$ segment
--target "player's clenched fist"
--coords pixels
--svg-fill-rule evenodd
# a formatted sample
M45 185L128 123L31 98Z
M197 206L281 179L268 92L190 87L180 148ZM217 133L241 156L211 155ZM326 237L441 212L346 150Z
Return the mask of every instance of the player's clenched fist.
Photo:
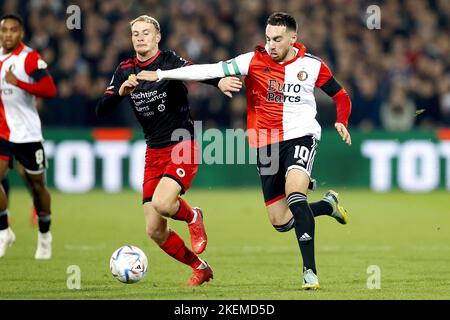
M14 74L12 70L13 67L12 64L5 74L5 81L13 85L17 85L17 78Z
M120 96L124 96L128 95L135 90L139 83L137 80L135 75L132 75L122 84L119 90L119 94Z

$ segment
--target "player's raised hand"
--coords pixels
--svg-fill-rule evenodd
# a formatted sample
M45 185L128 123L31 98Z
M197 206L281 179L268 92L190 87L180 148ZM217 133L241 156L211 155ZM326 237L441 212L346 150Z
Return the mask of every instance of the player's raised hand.
M242 83L240 79L236 77L225 77L220 80L218 84L218 88L222 91L224 95L229 96L227 97L232 98L232 92L239 92L242 87Z
M132 75L134 76L130 76L128 80L124 81L119 90L119 95L121 96L125 96L131 93L135 90L139 83L136 79L136 76Z
M137 79L139 80L143 80L147 81L154 82L158 80L158 76L156 71L147 71L143 70L137 74Z
M335 123L335 127L337 131L341 137L344 142L350 146L351 146L351 138L350 134L345 126L341 123Z
M13 66L11 65L8 70L7 70L5 74L5 78L6 82L11 83L9 84L16 85L17 83L17 78L12 71Z

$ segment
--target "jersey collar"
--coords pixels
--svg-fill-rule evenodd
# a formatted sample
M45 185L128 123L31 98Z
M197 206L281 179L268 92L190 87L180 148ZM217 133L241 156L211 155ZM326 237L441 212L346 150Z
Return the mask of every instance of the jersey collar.
M19 55L22 51L24 49L25 45L21 42L18 46L18 47L8 54L5 55L8 55L8 58L13 55ZM0 48L0 55L4 55L3 48Z
M19 55L22 51L24 49L25 45L21 42L16 49L11 52L12 55Z
M151 64L159 55L161 51L159 49L156 54L152 57L148 59L145 61L139 61L136 56L134 59L135 64L141 67L145 67Z

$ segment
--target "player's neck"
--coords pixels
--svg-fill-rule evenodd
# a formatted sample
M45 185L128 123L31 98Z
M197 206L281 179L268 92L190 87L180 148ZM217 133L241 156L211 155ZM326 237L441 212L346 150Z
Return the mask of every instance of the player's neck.
M297 52L296 51L292 46L289 51L286 55L282 62L282 63L292 60L296 56Z
M141 55L142 54L136 53L136 55L139 61L143 62L155 56L157 53L159 49L157 48L155 48L155 49L146 53Z
M20 44L19 42L19 44L12 48L8 48L10 49L3 47L2 46L3 52L3 54L8 54L12 52L18 48Z

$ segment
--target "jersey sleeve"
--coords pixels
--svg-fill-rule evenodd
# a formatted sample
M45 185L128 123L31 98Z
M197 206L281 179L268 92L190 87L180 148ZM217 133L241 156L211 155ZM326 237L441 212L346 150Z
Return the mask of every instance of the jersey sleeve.
M322 60L318 76L315 85L324 91L328 95L332 98L336 105L337 112L337 116L336 123L341 123L348 127L348 122L350 115L352 106L350 98L348 94L344 88L337 82L328 66Z
M114 73L108 86L104 92L104 94L115 95L119 95L119 90L124 81L125 81L123 73L120 68L120 67L121 66L117 67Z
M47 69L47 65L44 60L42 60L39 54L35 51L32 51L25 56L24 67L26 74L30 76L34 81L30 83L17 79L16 86L30 94L34 95L38 97L47 98L52 98L56 96L56 87L54 83L53 79Z
M97 116L104 116L109 114L113 112L122 100L125 97L119 96L119 90L123 82L125 81L123 73L121 70L120 65L115 71L109 84L101 98L99 100L96 106L96 112Z
M32 78L37 82L46 76L50 75L47 69L47 64L40 56L36 51L32 51L26 56L24 64L25 72Z
M157 70L158 78L160 80L197 80L197 81L230 76L247 75L251 59L253 57L253 53L247 53L227 61L223 61L213 64L203 64L186 66L181 68L169 70Z
M243 54L236 57L232 59L222 62L221 63L225 76L232 76L247 75L249 69L250 63L254 55L254 52L248 52L250 53Z

